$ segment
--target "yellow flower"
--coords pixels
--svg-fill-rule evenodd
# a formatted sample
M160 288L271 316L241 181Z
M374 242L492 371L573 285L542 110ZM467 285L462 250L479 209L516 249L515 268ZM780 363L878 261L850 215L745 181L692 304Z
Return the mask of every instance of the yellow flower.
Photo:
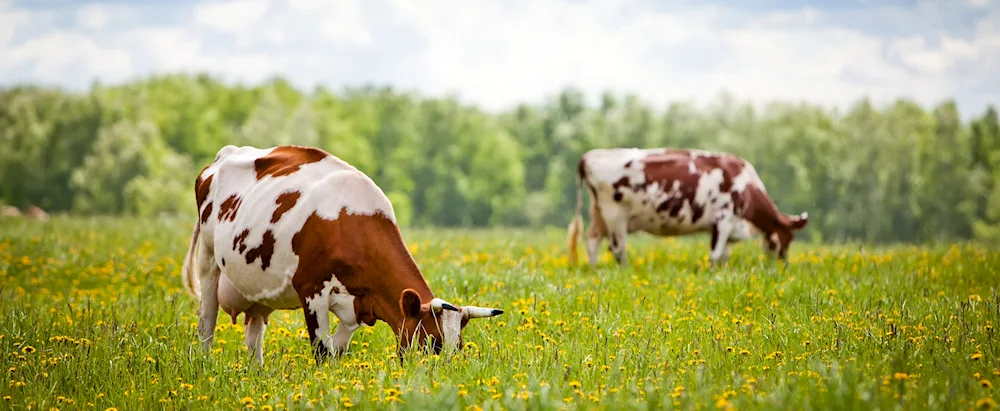
M988 389L992 388L992 385L990 381L985 379L984 379L980 381L981 386Z
M29 354L35 352L36 350L33 346L27 345L25 345L22 349L21 351L26 354Z
M574 380L569 383L569 386L573 388L578 389L581 387L581 383L579 382L580 381Z
M247 396L242 398L241 402L246 405L246 404L250 404L254 403L254 401L252 397Z
M976 408L983 409L993 409L997 408L997 403L991 398L982 398L976 402Z
M978 360L982 358L982 354L980 353L974 353L970 358L975 361L976 360Z

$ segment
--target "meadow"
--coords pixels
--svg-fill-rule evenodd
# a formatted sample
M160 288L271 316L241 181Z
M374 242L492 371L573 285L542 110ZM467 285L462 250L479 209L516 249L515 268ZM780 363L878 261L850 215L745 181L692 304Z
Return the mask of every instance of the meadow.
M459 354L438 356L414 351L397 361L393 333L384 323L358 331L345 358L315 366L300 310L276 312L266 333L264 367L253 363L243 345L242 318L235 325L221 312L215 347L206 355L196 343L196 301L183 291L179 273L193 222L183 220L54 217L50 222L0 219L0 368L7 378L0 388L0 409L244 409L267 410L315 408L408 409L985 409L997 407L1000 378L998 248L973 243L892 246L793 244L789 262L784 265L765 259L758 242L739 243L726 267L709 268L707 236L673 239L632 236L629 243L630 267L616 267L606 251L598 268L567 267L565 231L404 229L404 237L435 294L452 302L504 308L504 315L472 322L464 331L466 346Z

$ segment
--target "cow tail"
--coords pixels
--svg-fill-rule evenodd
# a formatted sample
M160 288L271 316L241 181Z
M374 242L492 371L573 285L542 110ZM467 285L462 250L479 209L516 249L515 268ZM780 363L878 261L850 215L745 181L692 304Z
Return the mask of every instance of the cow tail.
M200 223L196 221L189 247L182 266L182 278L183 284L188 294L196 298L200 298L200 284L198 278L197 265L195 261L196 254L200 239Z
M579 170L576 177L576 202L575 213L568 228L569 265L576 265L578 260L577 251L577 242L581 232L583 223L581 215L582 197L583 160L581 158Z

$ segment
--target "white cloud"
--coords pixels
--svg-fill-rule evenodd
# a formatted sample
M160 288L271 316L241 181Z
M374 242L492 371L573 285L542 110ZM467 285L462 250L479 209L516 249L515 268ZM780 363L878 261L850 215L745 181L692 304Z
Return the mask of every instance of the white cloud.
M132 59L130 53L125 50L101 47L89 39L67 31L58 31L40 37L31 39L6 51L4 59L13 65L27 63L33 65L31 76L45 82L57 82L69 72L82 72L98 77L123 78L131 72Z
M3 46L12 39L17 29L27 23L29 19L29 14L22 11L11 10L8 1L0 1L0 51L3 51Z
M106 8L99 4L85 4L85 5L78 7L76 11L76 20L78 25L85 28L93 30L101 29L107 25L111 17L109 12Z
M724 90L751 100L802 99L829 105L847 105L866 95L878 101L910 96L928 105L953 96L978 104L1000 97L1000 88L993 79L1000 68L1000 12L995 3L979 4L975 20L948 23L923 7L879 7L881 21L909 23L890 27L860 27L856 16L815 7L789 11L753 12L717 5L674 10L643 1L541 0L530 2L477 1L474 5L456 0L338 0L332 3L316 0L220 0L190 5L185 20L161 20L157 14L174 9L164 6L121 6L123 10L89 6L63 11L78 22L76 31L38 23L44 16L15 9L0 0L0 78L61 82L88 82L93 75L112 82L154 71L207 70L229 79L251 82L280 74L305 87L320 81L336 88L346 83L375 82L437 94L456 92L464 99L490 109L501 109L520 102L536 102L569 86L576 86L595 99L604 90L635 93L657 106L679 99L710 100ZM935 28L900 34L885 29L920 29L922 20Z
M194 19L197 24L224 32L237 33L247 31L264 17L268 4L266 0L227 0L229 1L204 2L195 6Z
M363 24L361 7L356 1L338 1L331 4L320 24L320 32L329 40L347 45L370 46L371 38L367 28ZM309 5L314 12L320 9L315 5ZM304 7L300 3L299 7Z

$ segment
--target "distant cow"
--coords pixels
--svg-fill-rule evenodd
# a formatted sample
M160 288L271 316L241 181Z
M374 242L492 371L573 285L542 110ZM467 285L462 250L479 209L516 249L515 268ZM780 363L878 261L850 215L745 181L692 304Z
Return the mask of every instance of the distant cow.
M589 190L591 225L585 235L590 266L596 265L597 249L604 236L610 239L610 249L619 264L626 264L626 236L632 232L643 231L658 236L679 236L702 232L711 232L711 246L710 259L713 264L727 260L729 255L728 244L748 239L758 231L763 233L762 240L765 248L784 261L795 232L808 224L808 215L788 216L782 214L768 197L763 184L752 165L743 159L730 154L691 149L663 149L614 148L592 150L584 154L578 164L576 213L569 227L570 261L576 263L576 242L581 229L581 184L585 182Z
M503 310L470 306L458 307L434 296L403 241L390 200L368 176L340 159L320 149L297 146L262 148L225 146L195 180L195 193L199 216L182 270L185 288L200 299L198 333L206 349L212 345L219 308L235 319L241 313L245 314L245 343L259 364L263 362L263 337L270 313L277 309L302 309L317 363L332 355L346 353L353 334L362 324L373 326L379 319L389 324L397 336L399 354L406 350L414 337L421 346L429 335L436 353L444 346L462 348L461 332L470 319L501 315ZM331 310L341 321L332 337L329 314Z
M0 217L21 217L21 212L17 207L8 205L0 207Z
M25 209L24 215L28 218L33 218L42 221L46 221L50 218L49 214L39 207L34 205L31 205Z

